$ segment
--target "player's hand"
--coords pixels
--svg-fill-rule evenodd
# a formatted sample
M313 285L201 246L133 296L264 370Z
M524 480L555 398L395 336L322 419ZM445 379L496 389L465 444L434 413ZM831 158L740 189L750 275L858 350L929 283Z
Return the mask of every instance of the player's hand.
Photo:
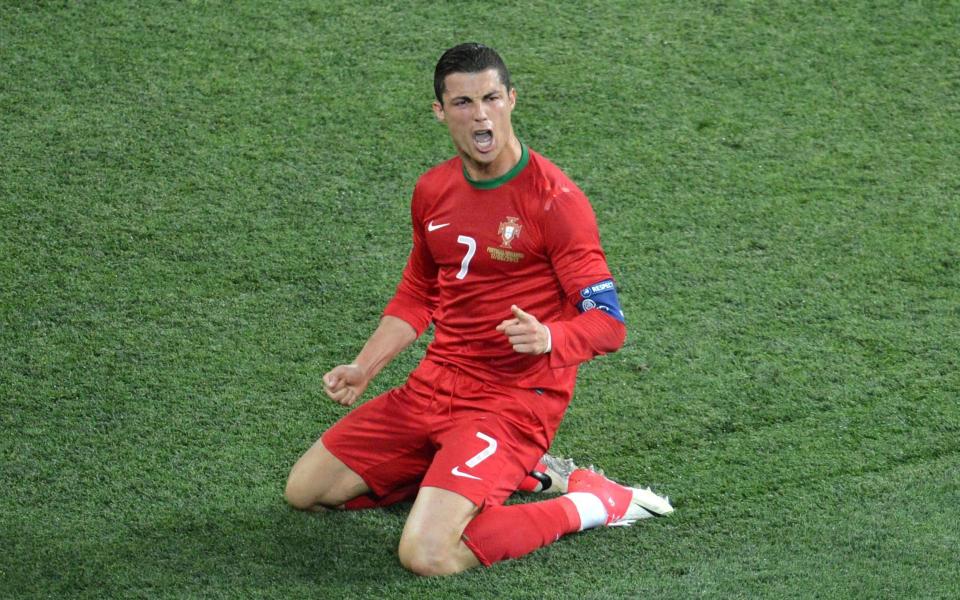
M511 310L515 318L505 320L495 329L505 334L516 352L537 355L546 353L549 337L549 330L533 316L525 312L516 305L512 305Z
M368 380L363 369L355 364L337 366L323 376L324 389L327 395L334 401L344 406L350 406L360 398L368 384Z

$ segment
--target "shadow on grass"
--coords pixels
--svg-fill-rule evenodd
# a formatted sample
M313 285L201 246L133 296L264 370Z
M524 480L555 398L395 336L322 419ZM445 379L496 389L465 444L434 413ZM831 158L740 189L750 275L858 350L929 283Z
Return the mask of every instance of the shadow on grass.
M150 514L142 513L129 520L114 520L114 526L99 537L66 536L56 539L21 528L14 543L15 557L7 566L0 581L0 595L110 595L231 591L288 593L321 589L332 594L385 585L412 578L397 562L396 548L409 507L357 512L299 513L278 502L271 505L217 512L205 504L200 512Z

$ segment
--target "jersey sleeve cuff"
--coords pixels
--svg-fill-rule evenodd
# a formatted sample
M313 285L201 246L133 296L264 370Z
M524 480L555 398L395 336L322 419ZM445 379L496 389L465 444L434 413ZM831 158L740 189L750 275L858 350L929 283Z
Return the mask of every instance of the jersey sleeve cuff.
M429 325L433 316L425 309L418 309L408 306L403 302L395 298L384 308L383 316L392 316L401 319L410 325L415 331L418 337L422 335Z

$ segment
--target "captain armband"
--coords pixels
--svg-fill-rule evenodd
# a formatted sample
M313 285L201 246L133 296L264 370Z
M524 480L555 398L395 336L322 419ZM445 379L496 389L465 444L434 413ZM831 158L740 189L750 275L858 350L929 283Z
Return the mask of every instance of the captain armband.
M618 299L614 282L612 279L607 279L581 289L579 295L580 297L577 306L580 312L584 312L595 309L599 309L620 322L625 324L625 318Z

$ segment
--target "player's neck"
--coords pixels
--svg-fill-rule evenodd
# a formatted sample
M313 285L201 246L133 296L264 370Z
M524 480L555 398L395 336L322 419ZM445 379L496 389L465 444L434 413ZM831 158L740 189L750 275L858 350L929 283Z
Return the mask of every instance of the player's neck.
M461 156L466 172L472 180L477 181L496 179L506 174L518 164L522 156L522 147L518 138L511 134L510 141L501 151L495 160L490 163L477 163L461 152Z

